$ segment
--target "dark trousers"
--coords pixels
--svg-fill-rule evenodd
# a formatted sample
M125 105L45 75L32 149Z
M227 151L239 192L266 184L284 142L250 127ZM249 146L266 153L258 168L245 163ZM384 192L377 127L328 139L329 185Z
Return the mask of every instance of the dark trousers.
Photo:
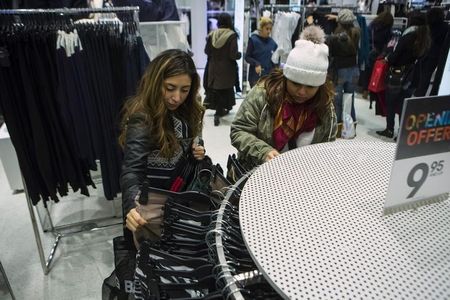
M386 101L387 109L386 124L387 122L386 128L389 130L394 131L395 123L395 117L396 111L399 115L399 121L400 123L402 113L403 105L405 98L411 97L412 93L412 89L403 89L402 87L390 88L388 87L386 91Z
M235 99L234 88L227 89L208 89L207 92L208 109L216 109L216 115L220 116L225 114L225 110L231 110L234 105L236 104Z

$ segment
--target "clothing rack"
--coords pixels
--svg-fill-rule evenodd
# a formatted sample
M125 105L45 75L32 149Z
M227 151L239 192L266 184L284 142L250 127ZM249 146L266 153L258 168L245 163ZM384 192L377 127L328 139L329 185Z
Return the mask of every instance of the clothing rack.
M0 260L0 283L2 283L2 282L6 285L7 291L8 294L5 294L7 295L9 294L11 296L12 300L14 300L16 299L14 295L10 284L8 278L7 279L6 273Z
M403 17L394 17L394 19L393 28L397 28L403 30L407 27L407 25L408 19ZM378 16L376 15L371 15L373 14L366 15L368 14L363 14L360 16L363 16L366 20L367 27L376 17Z
M394 20L393 29L400 29L401 31L405 30L408 24L408 18L400 17L394 17Z
M230 189L227 193L218 211L214 229L207 233L207 238L211 234L215 234L214 241L210 246L215 247L215 251L217 254L217 266L220 266L219 278L217 280L223 279L224 285L222 292L224 299L241 300L245 299L241 292L240 278L238 278L231 273L232 268L227 260L225 254L225 248L223 243L222 236L224 231L223 226L227 226L224 222L224 215L226 211L231 205L231 199L235 197L235 193L239 193L243 185L252 173L252 170L240 178Z
M60 240L63 237L82 232L89 232L115 225L122 224L122 220L118 223L111 224L104 226L98 226L95 222L103 221L107 219L116 218L115 212L114 201L112 201L112 208L114 211L114 216L101 218L79 222L58 227L54 226L54 225L47 207L44 208L49 218L50 228L54 236L54 243L46 260L45 256L43 246L32 202L27 189L25 181L22 177L24 185L24 190L30 215L42 269L45 276L50 272L53 259ZM119 7L97 8L73 8L51 9L16 9L0 10L0 15L20 16L29 15L74 15L100 13L112 13L133 12L133 20L136 25L136 32L139 33L139 7L135 6L133 7ZM76 226L81 226L80 230L73 231L66 233L62 233L58 230L72 228Z
M71 8L49 9L16 9L0 10L0 14L7 15L19 15L40 14L61 14L74 15L90 13L101 13L122 12L126 12L133 11L135 14L139 12L139 7L134 6L132 7L119 7L97 8Z
M208 10L207 13L209 15L219 15L223 13L226 13L232 16L234 16L234 9L233 11L229 10L230 11L222 10Z
M262 7L264 8L270 8L272 19L274 14L276 11L274 10L283 9L288 9L289 11L302 12L302 19L304 19L304 14L305 12L304 5L292 4L267 4Z
M354 11L352 12L357 13L359 8L358 6L350 5L317 5L319 6L309 7L306 8L312 8L310 9L314 10L318 8L327 8L331 9L331 12L336 12L336 10L344 9L348 9Z

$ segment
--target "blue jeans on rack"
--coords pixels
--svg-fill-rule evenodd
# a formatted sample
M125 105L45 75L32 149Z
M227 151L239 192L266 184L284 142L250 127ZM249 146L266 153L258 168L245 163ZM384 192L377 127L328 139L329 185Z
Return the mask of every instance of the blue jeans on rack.
M337 118L338 123L342 122L343 98L343 94L346 93L352 94L351 115L353 121L356 121L356 117L354 105L354 99L355 83L354 85L355 80L359 74L359 71L357 67L352 67L346 68L337 69L336 73L337 77L335 84L335 89L336 93L335 98L335 104L334 102Z

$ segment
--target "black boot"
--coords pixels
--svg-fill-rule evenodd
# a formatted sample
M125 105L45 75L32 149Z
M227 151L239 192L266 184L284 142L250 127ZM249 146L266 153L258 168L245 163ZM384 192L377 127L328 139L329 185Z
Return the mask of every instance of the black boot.
M386 129L382 131L376 131L376 132L378 135L390 138L393 138L394 134L392 130Z
M215 115L219 116L219 117L227 115L230 112L226 109L216 109L216 111Z
M214 126L219 126L220 122L220 117L218 115L214 115Z

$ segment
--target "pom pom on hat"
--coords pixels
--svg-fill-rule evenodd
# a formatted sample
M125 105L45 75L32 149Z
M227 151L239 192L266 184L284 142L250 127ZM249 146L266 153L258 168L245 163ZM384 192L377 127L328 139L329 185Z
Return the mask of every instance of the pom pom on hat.
M321 44L325 43L325 34L323 30L318 26L307 26L300 35L300 39L307 40L317 44Z
M311 86L319 86L325 84L328 67L328 46L324 44L325 34L321 28L317 26L308 26L302 33L299 40L297 40L294 47L289 54L285 65L284 66L283 73L285 77L294 82Z

